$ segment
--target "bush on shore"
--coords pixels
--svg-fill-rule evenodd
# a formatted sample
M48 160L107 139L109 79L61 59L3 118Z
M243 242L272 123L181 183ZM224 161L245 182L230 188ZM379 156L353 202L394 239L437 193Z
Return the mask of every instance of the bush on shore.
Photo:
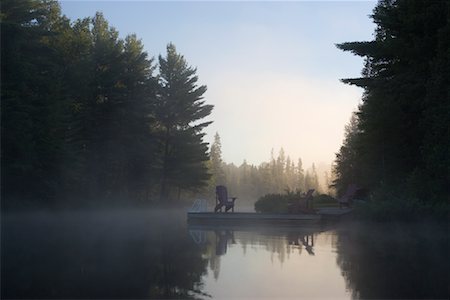
M256 201L254 206L256 212L265 213L287 213L289 204L297 202L302 196L301 191L293 192L289 191L285 194L267 194L261 197ZM321 194L313 197L313 207L336 206L337 202L335 198L325 194Z
M297 193L291 193L293 194L287 193L289 194L267 194L261 197L255 202L254 207L256 212L261 213L288 213L288 205L294 201L296 197ZM298 198L300 195L298 192Z

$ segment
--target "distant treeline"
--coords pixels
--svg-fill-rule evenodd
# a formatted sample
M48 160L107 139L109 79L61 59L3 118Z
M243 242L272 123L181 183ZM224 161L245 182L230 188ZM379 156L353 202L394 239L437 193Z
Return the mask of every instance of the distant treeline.
M336 158L335 167L336 179L334 183L339 193L343 192L350 183L355 183L371 191L377 200L386 200L405 199L429 204L447 203L449 194L449 123L450 102L449 96L450 82L450 28L449 1L394 0L381 0L375 8L372 17L376 25L374 41L365 42L349 42L336 45L341 49L366 58L361 78L344 79L343 82L364 88L362 102L346 129L345 140Z
M319 185L319 177L314 162L311 167L305 170L301 158L295 163L284 151L282 147L276 158L272 149L271 158L268 162L264 162L257 166L249 164L245 161L239 166L229 163L224 162L222 158L220 136L216 133L214 140L211 146L210 157L210 168L212 175L211 182L211 188L217 185L226 185L232 196L238 196L240 204L245 203L252 207L255 201L262 196L271 193L284 193L288 191L299 191L303 192L309 189L314 189L318 192L328 192L328 183L330 179L327 173L324 174L325 178L325 186Z
M158 64L144 50L141 42L134 34L122 39L99 12L92 18L79 19L73 22L61 14L59 4L55 1L33 0L3 0L1 7L1 176L2 207L35 204L50 206L62 205L70 200L82 205L93 200L131 199L138 202L175 198L182 190L196 190L207 185L210 175L207 168L208 146L203 140L203 130L210 122L204 121L213 108L201 99L207 88L197 83L196 69L189 66L183 56L178 54L173 44L167 45L167 55L158 57Z

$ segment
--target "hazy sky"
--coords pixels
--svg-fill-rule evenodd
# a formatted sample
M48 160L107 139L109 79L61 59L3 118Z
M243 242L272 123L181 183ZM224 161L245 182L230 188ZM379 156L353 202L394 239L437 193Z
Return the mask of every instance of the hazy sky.
M204 98L215 107L210 118L214 122L207 130L207 141L212 141L216 131L221 136L223 157L225 161L240 165L245 158L249 163L258 164L269 159L272 147L276 154L281 146L295 161L300 156L307 167L312 163L331 163L342 142L345 125L360 101L362 89L342 84L338 79L359 76L363 65L362 59L336 49L335 43L350 41L372 40L374 25L369 17L376 1L242 2L174 2L131 1L61 1L62 12L72 19L93 16L96 11L101 11L112 26L118 30L121 37L134 32L142 40L150 56L164 55L167 42L173 42L180 53L184 55L190 65L197 67L200 83L209 86Z

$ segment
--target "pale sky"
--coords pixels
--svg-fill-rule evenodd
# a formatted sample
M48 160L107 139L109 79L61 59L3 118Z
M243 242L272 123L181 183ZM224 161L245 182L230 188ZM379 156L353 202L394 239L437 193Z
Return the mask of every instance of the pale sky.
M101 11L112 26L118 30L122 38L133 32L142 40L146 50L150 56L164 55L167 43L173 42L189 64L196 67L200 82L209 86L205 96L207 103L216 106L209 118L215 122L206 129L206 140L211 142L216 131L221 136L223 160L240 165L245 158L248 163L258 164L269 159L272 147L277 155L280 146L296 161L301 156L305 166L310 166L312 162L328 164L332 162L342 142L345 125L360 102L362 89L343 84L338 79L359 76L363 65L362 59L336 49L335 44L339 42L372 40L375 26L369 16L377 2L370 1L226 2L187 2L121 1L66 1L61 1L62 12L73 20L94 15L96 11Z

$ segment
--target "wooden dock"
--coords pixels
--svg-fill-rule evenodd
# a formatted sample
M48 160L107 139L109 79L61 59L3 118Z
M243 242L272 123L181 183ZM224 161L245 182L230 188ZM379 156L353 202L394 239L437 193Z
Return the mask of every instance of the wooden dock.
M335 221L341 219L341 218L349 216L353 210L353 208L341 208L343 209L336 207L323 207L325 208L318 209L317 212L321 217L322 221Z
M230 212L226 213L222 212L188 212L187 217L188 223L193 224L204 223L227 224L258 224L262 223L269 224L285 224L308 223L306 224L318 223L322 221L333 220L339 219L341 217L350 213L353 209L326 208L318 210L316 214L278 214L262 213L240 212Z

